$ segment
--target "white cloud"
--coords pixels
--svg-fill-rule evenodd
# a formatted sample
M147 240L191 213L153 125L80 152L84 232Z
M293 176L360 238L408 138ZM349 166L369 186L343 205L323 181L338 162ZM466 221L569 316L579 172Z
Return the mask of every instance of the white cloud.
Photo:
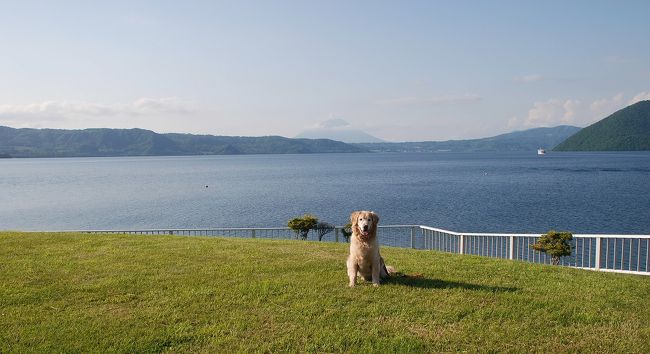
M634 104L635 103L646 100L650 100L650 92L641 92L632 98L628 103L628 105Z
M545 78L540 74L529 74L531 75L527 75L516 77L515 76L514 81L520 83L530 83L542 81Z
M562 117L561 124L571 124L579 120L582 109L582 105L580 101L576 100L567 100L563 103L562 108L564 109L564 113Z
M594 123L627 106L643 100L650 100L650 92L640 92L628 101L623 93L619 93L610 98L605 98L596 100L587 105L578 100L570 99L550 99L546 101L535 102L528 112L526 118L521 119L517 117L513 117L507 122L508 129L519 128L546 127L561 125L569 125L586 126Z
M603 118L616 111L622 108L626 105L625 99L623 93L619 93L611 98L607 98L601 99L595 101L590 104L590 109L593 115Z
M128 106L124 112L129 112L136 114L157 114L161 113L184 114L188 114L194 112L196 108L193 102L181 99L177 97L168 97L166 98L141 98L132 103L129 108Z
M574 100L567 100L552 99L542 102L535 102L532 108L528 111L528 115L523 124L527 127L546 127L558 125L573 124L575 123L577 113L581 106L580 101Z
M402 97L390 99L386 99L377 101L378 104L391 105L400 105L423 104L450 104L479 102L483 99L479 96L475 95L444 95L442 96L432 96L424 97L412 96Z
M332 118L334 119L329 119L318 123L317 127L320 128L330 129L335 128L339 128L346 127L350 126L350 123L343 119L337 118Z
M25 104L27 105L0 105L0 117L5 118L19 117L28 118L47 118L62 119L69 115L112 115L116 113L115 109L109 106L95 103L72 101L44 101L44 102Z
M0 105L0 122L22 126L41 126L50 122L57 122L93 118L104 118L118 116L150 116L163 114L180 115L189 114L195 111L194 103L175 97L168 97L164 98L141 98L129 104L116 103L109 104L81 101L48 101L19 105Z

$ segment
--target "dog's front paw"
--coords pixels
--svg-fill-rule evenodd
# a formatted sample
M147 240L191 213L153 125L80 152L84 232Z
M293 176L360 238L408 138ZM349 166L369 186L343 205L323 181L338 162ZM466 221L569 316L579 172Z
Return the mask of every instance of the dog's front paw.
M349 285L350 289L351 288L355 287L356 284L354 282L350 282Z
M372 283L373 287L378 287L381 285L378 283L373 283L373 285Z

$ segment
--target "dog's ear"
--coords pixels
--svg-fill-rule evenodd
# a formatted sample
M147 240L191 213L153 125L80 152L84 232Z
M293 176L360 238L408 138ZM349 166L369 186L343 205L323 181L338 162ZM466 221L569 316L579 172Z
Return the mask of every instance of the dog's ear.
M371 216L373 220L374 225L376 226L379 222L379 218L378 214L377 214L374 212L370 212Z
M357 225L358 216L360 212L358 211L353 211L350 216L350 222L353 227L356 225Z

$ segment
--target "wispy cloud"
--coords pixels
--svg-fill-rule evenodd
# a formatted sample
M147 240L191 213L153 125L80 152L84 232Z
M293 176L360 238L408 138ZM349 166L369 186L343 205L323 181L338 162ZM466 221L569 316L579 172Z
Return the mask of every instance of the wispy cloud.
M467 103L478 102L482 100L482 97L475 95L445 95L441 96L410 96L380 100L375 103L386 105L401 105L424 104L450 104Z
M75 115L94 116L111 116L117 113L116 108L109 105L78 101L43 101L43 102L24 104L25 105L0 105L0 118L5 119L40 119L63 120L67 116Z
M168 113L183 114L190 113L195 110L194 105L191 101L184 100L176 97L156 98L145 98L138 99L131 103L125 104L120 103L108 104L93 102L68 100L60 101L46 101L21 105L0 105L0 115L4 116L11 115L58 115L62 116L73 115L103 116L121 114L127 115L140 114L147 114Z
M86 118L98 118L120 116L150 116L163 114L168 115L185 115L195 112L196 108L193 102L174 97L165 97L163 98L141 98L129 103L119 103L109 104L93 102L69 100L61 101L47 101L18 105L0 105L0 121L21 126L28 126L36 122L57 122L69 120L76 120Z
M514 78L513 81L517 82L518 83L531 83L538 82L544 80L544 77L540 74L528 74L530 75L519 76Z

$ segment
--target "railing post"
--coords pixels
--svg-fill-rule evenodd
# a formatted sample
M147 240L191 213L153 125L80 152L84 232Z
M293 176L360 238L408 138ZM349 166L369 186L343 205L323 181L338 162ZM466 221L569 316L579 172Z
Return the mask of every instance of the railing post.
M415 227L411 227L411 232L410 245L413 250L414 247L415 231Z
M459 237L460 237L459 244L459 254L463 255L464 253L464 235L461 234Z
M512 236L509 236L509 240L510 242L509 247L509 251L508 255L510 260L513 260L514 258L514 236L510 235Z
M602 239L601 237L597 237L596 239L595 264L595 270L600 270L600 266L601 250Z
M257 230L253 229L252 228L251 233L252 238L256 238L256 233L255 231Z

